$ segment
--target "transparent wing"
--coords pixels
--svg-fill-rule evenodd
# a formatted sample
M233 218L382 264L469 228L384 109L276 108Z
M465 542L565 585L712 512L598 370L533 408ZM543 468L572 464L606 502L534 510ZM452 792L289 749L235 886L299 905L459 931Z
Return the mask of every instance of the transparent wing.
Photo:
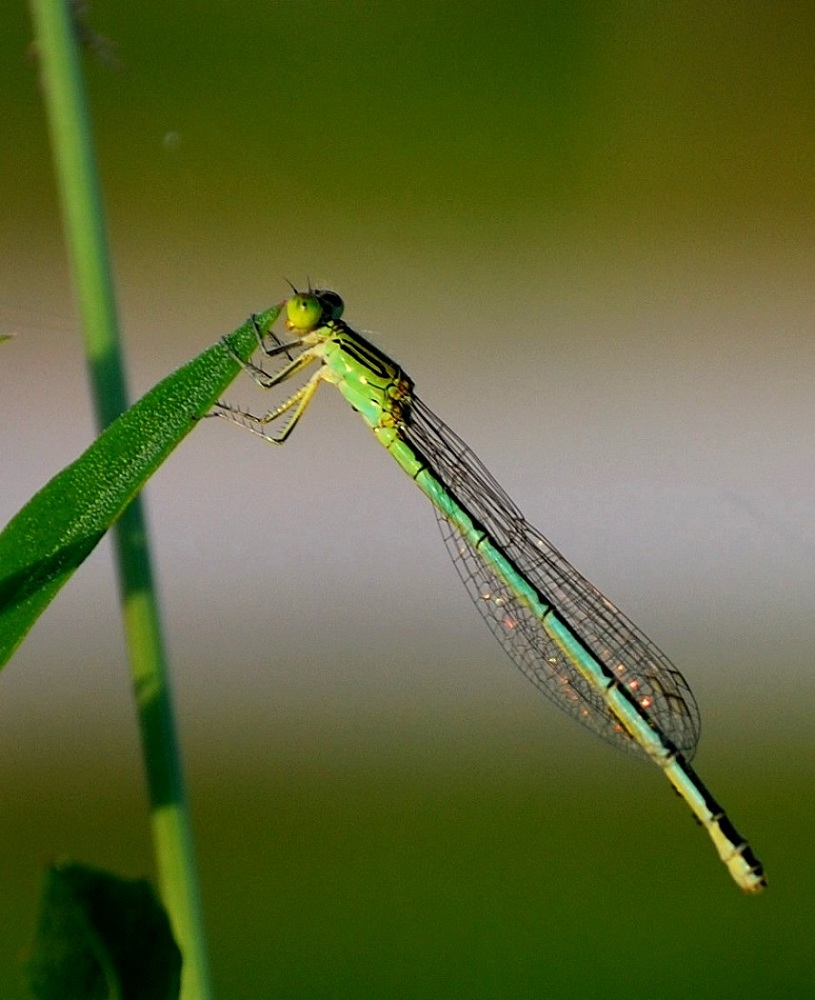
M613 672L637 699L650 721L688 760L692 758L700 736L699 708L683 676L649 639L566 560L558 550L530 524L469 447L416 396L406 414L403 432L406 441L426 458L434 474L538 592L544 601L554 607L595 658ZM546 633L538 619L445 517L437 514L442 535L458 572L479 612L514 663L555 704L602 738L645 759L647 755L625 731L596 690L587 682Z

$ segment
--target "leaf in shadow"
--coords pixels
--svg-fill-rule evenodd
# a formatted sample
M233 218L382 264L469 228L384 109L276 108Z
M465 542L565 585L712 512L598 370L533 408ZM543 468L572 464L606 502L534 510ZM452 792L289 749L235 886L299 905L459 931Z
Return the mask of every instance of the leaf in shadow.
M36 1000L175 1000L179 995L182 958L172 933L168 917L147 880L133 880L75 863L53 865L46 873L35 946L27 965L29 987Z

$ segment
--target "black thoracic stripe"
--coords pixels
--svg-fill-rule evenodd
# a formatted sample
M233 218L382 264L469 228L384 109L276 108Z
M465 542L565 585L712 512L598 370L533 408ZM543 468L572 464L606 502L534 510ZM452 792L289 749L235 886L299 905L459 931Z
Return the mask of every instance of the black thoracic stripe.
M338 340L339 345L344 352L348 354L358 363L372 370L380 378L391 378L395 368L398 372L398 367L373 345L355 332L347 331L346 327L342 332L348 332L348 336Z

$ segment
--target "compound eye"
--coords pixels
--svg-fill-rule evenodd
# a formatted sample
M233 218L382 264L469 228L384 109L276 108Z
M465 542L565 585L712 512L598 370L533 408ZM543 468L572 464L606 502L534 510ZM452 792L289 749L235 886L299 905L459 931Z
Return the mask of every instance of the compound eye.
M298 293L288 300L286 306L287 319L285 324L289 329L302 333L309 332L318 326L323 316L323 307L320 301L313 293Z
M344 310L344 303L340 295L334 291L326 289L315 291L314 294L318 297L322 307L323 313L323 319L326 321L340 319Z

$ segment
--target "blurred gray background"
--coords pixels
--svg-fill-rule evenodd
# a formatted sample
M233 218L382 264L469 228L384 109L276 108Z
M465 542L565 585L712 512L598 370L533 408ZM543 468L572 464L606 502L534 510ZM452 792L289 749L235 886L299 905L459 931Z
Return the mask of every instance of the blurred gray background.
M535 524L669 654L690 681L703 713L699 767L782 886L764 901L742 902L662 781L586 737L517 674L479 622L445 555L429 505L337 395L324 388L285 448L274 448L217 420L202 424L160 471L145 491L194 806L206 813L201 848L216 936L216 979L234 997L241 952L270 914L223 870L224 856L277 850L257 805L282 784L313 781L316 823L325 788L368 775L355 794L372 808L395 774L426 774L496 795L509 785L541 811L534 842L546 851L552 811L573 831L577 871L606 846L615 883L594 905L621 906L619 885L643 884L631 823L655 852L655 871L696 951L708 926L691 901L708 893L734 907L734 936L747 953L784 938L758 980L736 946L699 964L696 986L678 954L672 980L680 997L716 979L725 998L807 981L796 897L812 866L796 860L796 839L812 825L812 611L815 582L813 258L813 19L810 5L439 3L204 3L182 10L147 0L136 6L94 2L91 22L115 43L119 68L90 61L87 68L134 399L176 366L287 293L285 278L337 288L346 301L346 319L402 363L423 398L471 445ZM137 748L109 548L103 543L45 614L0 679L0 779L11 816L0 868L19 880L19 912L32 912L36 865L61 852L140 872L151 865ZM0 73L4 141L0 150L0 327L20 335L0 348L0 518L4 521L95 437L60 228L46 132L24 6L13 4L3 14ZM356 972L333 965L381 926L389 972L370 974L370 995L394 995L396 926L371 911L383 880L364 865L354 941L325 952L338 924L316 903L331 932L298 938L303 966L270 959L284 995L362 995L367 987ZM471 996L507 995L505 950L495 960L497 986L479 970L484 948L470 940ZM424 988L401 978L405 997L443 993L430 970ZM237 380L227 398L261 406L250 380ZM608 796L611 819L594 820L591 805ZM308 986L306 972L323 962L329 979ZM411 969L436 967L419 945ZM443 926L457 925L470 904L460 903ZM672 836L687 862L671 864ZM584 972L607 983L609 966ZM418 908L438 905L438 886ZM469 980L450 971L451 991Z

